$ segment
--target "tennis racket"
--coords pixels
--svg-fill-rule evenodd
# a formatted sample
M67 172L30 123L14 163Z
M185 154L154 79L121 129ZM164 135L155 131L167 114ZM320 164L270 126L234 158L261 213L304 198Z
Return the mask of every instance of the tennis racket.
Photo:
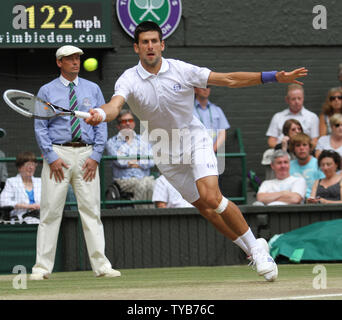
M77 117L85 119L90 117L90 114L88 112L76 111L69 110L55 105L51 103L47 102L32 94L24 91L18 90L9 89L4 92L3 98L7 105L17 112L26 117L40 119L49 119L54 118L60 116L64 116L68 115Z

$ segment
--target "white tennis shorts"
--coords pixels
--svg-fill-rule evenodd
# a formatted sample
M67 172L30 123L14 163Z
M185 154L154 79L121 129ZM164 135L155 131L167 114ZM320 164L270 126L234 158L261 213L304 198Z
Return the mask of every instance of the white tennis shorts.
M157 163L157 167L170 183L175 187L185 200L192 203L199 199L199 195L196 184L196 181L201 178L214 175L218 176L217 159L213 149L213 141L202 124L197 119L191 122L190 127L187 129L191 132L192 142L188 148L182 152L180 156L181 160L180 163L175 163L171 160L167 163ZM176 157L173 151L172 155L173 161Z

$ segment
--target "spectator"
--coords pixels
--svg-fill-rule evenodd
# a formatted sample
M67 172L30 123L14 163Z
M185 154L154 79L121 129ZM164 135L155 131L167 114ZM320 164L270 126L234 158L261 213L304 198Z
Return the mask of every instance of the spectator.
M319 132L320 136L328 135L331 134L331 130L330 121L331 116L337 113L342 113L342 90L339 86L338 88L334 88L330 89L328 93L324 103L322 107L322 111L319 117Z
M163 175L160 175L156 180L154 188L152 200L156 205L157 208L175 208L194 207L190 203L183 199L179 192L171 185Z
M89 125L82 119L66 116L45 120L35 119L35 133L38 144L43 154L41 217L37 235L37 249L36 262L32 269L30 280L41 280L48 279L53 269L59 231L69 185L71 184L76 197L79 214L81 219L91 267L96 277L117 277L121 275L119 271L112 269L111 263L105 255L105 242L103 225L101 220L99 164L107 139L107 125L103 123L93 127ZM81 49L74 46L67 45L59 48L56 52L56 63L60 71L60 76L41 87L38 93L38 97L68 109L84 111L97 107L104 103L103 95L98 85L78 76L80 69L80 55L84 54Z
M287 152L290 154L291 158L292 158L296 157L292 154L291 155L290 146L290 139L299 133L303 133L303 129L301 124L298 120L294 119L289 119L284 122L284 123L282 131L283 135L282 141L278 144L276 145L274 149L277 150L282 149L282 150Z
M319 138L316 148L315 155L316 158L319 158L320 153L324 150L333 150L337 152L341 155L342 155L342 114L336 113L330 119L330 124L332 131L330 135L326 135Z
M319 135L319 120L318 116L314 113L306 109L303 104L304 102L304 91L303 87L297 84L290 84L288 87L287 94L285 99L289 107L282 111L275 114L272 118L271 122L267 131L266 136L268 136L268 144L270 148L274 148L277 144L281 142L283 137L282 130L284 122L288 119L294 119L298 120L301 124L304 132L311 138L311 142L314 148L316 146Z
M8 177L8 175L7 166L5 162L0 162L0 193L4 187L6 180ZM0 138L4 137L6 135L6 131L4 129L0 128ZM5 158L5 154L4 152L0 150L0 158Z
M318 163L321 169L325 173L325 178L316 180L312 188L311 197L307 199L307 203L320 203L327 204L342 203L342 175L336 172L341 169L341 159L340 155L336 152L331 150L323 150L320 155L318 159Z
M289 144L290 139L299 132L304 132L301 124L298 120L294 119L287 119L284 123L282 130L283 136L282 141L275 146L275 148L268 149L264 152L261 164L266 166L265 173L265 180L269 180L274 178L274 171L270 168L271 160L272 156L275 150L279 150L280 149L289 153L291 158L291 159L295 159L294 154L290 151Z
M152 200L153 190L155 181L154 177L150 174L150 170L154 165L153 159L128 159L119 159L113 161L112 165L113 173L113 180L117 183L123 192L130 192L134 194L132 200ZM128 109L122 109L117 119L118 123L117 127L119 131L119 133L108 140L106 146L108 154L112 156L131 157L137 157L137 155L144 157L149 156L152 158L153 155L151 146L147 143L143 141L141 136L134 131L136 123L132 114Z
M290 139L290 150L295 154L296 159L290 161L290 176L299 176L304 178L306 182L306 198L310 197L313 184L318 179L324 178L325 176L321 170L319 169L317 159L311 155L312 149L311 140L309 136L303 133L299 133Z
M195 96L195 100L194 115L201 121L203 125L207 128L210 135L213 139L213 146L214 152L217 152L220 146L224 144L226 139L226 130L230 128L230 125L225 115L220 107L216 105L209 101L209 98L211 91L210 85L205 88L194 88Z
M15 208L10 212L11 222L15 222L33 224L39 224L39 215L41 195L41 179L34 177L34 175L37 165L36 156L31 152L22 152L17 155L15 164L18 171L18 174L14 177L8 178L6 182L5 187L0 196L0 202L2 207L7 206Z
M305 197L306 189L306 184L304 178L290 176L290 155L282 150L276 150L272 156L271 167L275 174L275 179L264 181L259 188L257 195L257 200L253 205L277 205L298 204L302 203Z

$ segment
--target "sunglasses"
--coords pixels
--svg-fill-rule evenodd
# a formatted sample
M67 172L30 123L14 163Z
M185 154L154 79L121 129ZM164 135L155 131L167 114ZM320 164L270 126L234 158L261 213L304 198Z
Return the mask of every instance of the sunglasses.
M120 120L120 124L121 124L131 123L129 124L134 123L134 119L127 119L125 120Z
M337 129L339 127L342 126L342 124L338 123L334 125Z
M329 99L331 101L333 101L337 99L342 100L342 96L330 96Z

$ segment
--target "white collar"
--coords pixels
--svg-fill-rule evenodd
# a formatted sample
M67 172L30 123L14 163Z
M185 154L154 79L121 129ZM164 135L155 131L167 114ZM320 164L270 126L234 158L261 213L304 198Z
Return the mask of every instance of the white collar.
M149 72L142 66L141 61L139 61L137 68L138 73L141 77L144 80L148 78L149 77L154 76L154 74L152 74ZM163 73L169 70L169 64L167 60L162 57L162 62L161 67L158 73L158 74Z
M305 110L305 108L303 105L301 109L298 113L295 114L291 112L290 108L288 108L288 114L291 115L301 115L302 116Z
M61 74L59 78L63 85L67 87L69 86L70 81L66 79L65 79ZM72 82L77 86L79 81L78 75Z

